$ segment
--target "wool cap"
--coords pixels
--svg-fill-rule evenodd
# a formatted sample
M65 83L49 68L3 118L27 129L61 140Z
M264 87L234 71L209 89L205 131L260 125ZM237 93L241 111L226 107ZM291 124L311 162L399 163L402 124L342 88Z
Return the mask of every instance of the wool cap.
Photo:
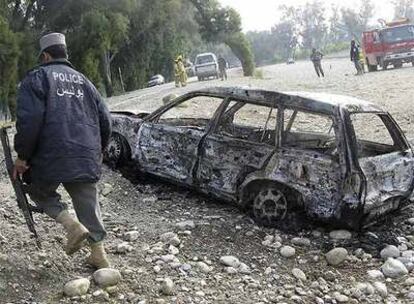
M51 46L56 45L62 45L66 46L66 42L65 35L60 33L52 33L42 36L39 42L40 44L40 53L41 53L46 49Z

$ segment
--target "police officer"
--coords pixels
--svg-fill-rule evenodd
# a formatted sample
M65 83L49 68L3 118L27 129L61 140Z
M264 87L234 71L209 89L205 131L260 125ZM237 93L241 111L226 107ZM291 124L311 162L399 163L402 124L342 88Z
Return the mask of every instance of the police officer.
M102 153L109 140L111 131L111 121L109 112L102 98L93 84L83 75L74 69L68 59L65 36L59 33L51 33L40 38L40 65L29 72L22 82L18 92L15 149L18 155L14 169L14 176L21 175L30 180L29 196L46 214L62 224L67 234L67 243L64 250L69 256L82 248L83 240L88 239L91 252L86 262L97 268L105 268L110 266L105 251L103 243L106 233L102 221L97 195L97 183L101 175ZM57 192L58 185L62 185L71 197L77 218L70 215Z

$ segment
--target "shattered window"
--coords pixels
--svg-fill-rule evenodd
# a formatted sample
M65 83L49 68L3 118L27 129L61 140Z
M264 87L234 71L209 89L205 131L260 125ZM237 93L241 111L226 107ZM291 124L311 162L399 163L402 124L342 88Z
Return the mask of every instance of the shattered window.
M330 155L335 154L337 146L333 121L331 117L326 115L304 112L296 110L285 110L284 115L284 131L282 137L282 144L286 147L293 147L307 150L311 150Z
M223 116L219 124L217 132L222 135L244 140L260 143L265 143L274 145L275 141L275 134L277 115L277 109L269 107L243 103L244 102L237 102L234 106L230 106L228 111ZM235 108L237 111L234 112Z
M354 129L356 136L358 142L368 142L393 146L394 145L394 141L391 136L390 133L382 120L378 115L371 113L356 113L351 115L351 119Z
M160 123L168 125L181 126L200 128L205 128L213 117L215 113L221 104L223 100L222 98L218 98L205 96L198 96L187 100L177 105L163 113L158 120Z

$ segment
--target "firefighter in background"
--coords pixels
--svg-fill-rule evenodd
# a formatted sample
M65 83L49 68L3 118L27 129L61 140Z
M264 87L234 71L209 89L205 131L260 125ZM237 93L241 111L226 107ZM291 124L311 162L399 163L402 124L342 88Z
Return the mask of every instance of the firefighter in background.
M174 66L175 76L175 83L176 87L180 87L180 84L183 88L184 87L187 85L187 75L186 70L184 65L182 56L181 55L176 58Z
M357 74L355 75L362 75L364 72L361 63L361 53L359 47L356 43L355 40L352 40L351 43L350 54L350 58L351 60L354 64L357 71Z

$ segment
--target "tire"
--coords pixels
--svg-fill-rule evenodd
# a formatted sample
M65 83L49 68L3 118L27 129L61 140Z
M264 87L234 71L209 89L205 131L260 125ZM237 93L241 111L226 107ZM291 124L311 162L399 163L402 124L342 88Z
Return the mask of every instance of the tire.
M110 139L107 147L104 152L104 161L114 168L124 163L130 159L131 155L130 149L126 140L126 139L117 133L113 133Z
M367 62L368 71L370 72L374 72L378 70L378 66L376 65L372 65L368 63Z
M397 69L402 67L403 66L402 62L397 62L393 64L394 68L396 68Z
M253 200L252 208L254 219L258 222L267 226L271 226L275 223L283 221L286 217L288 213L288 204L287 195L285 191L280 187L274 185L268 184L260 188L256 194Z

